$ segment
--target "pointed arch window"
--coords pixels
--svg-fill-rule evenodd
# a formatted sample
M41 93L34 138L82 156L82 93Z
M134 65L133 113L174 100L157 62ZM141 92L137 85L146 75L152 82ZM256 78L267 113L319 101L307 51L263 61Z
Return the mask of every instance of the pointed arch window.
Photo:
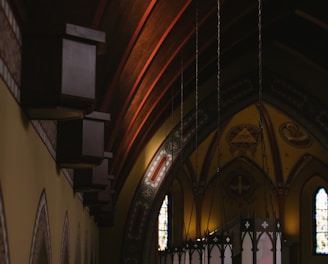
M165 195L164 199L159 212L158 219L158 249L159 251L163 251L168 248L169 238L169 195Z
M323 188L319 188L315 195L315 254L321 254L328 255L328 196L327 191Z

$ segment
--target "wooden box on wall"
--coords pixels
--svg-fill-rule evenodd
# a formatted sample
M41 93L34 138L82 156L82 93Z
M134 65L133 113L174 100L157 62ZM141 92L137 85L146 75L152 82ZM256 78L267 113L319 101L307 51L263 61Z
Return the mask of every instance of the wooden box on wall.
M109 180L108 171L108 159L113 157L111 152L104 152L104 158L100 165L90 168L75 169L74 171L73 186L74 192L81 192L100 191L105 189L107 185Z
M22 106L26 109L27 113L31 119L54 119L81 118L85 114L94 111L95 97L96 57L96 45L100 42L105 42L105 33L91 29L69 24L65 24L58 26L50 26L40 25L37 27L27 27L23 35L22 78L21 101Z
M72 168L76 169L81 168L88 168L100 165L104 158L104 141L105 125L110 119L110 115L106 113L96 112L92 112L91 114L87 115L83 119L63 120L58 121L57 126L57 144L56 159L60 167L65 168Z
M87 192L83 194L83 202L84 206L89 206L91 210L91 207L105 206L109 204L108 203L112 201L113 190L111 188L111 184L110 179L105 189L105 190L97 192Z
M108 175L108 183L105 190L97 192L87 192L83 193L83 202L84 206L88 206L90 215L94 216L95 220L99 226L108 226L112 225L114 212L113 207L113 196L116 192L112 189L112 185L111 183L114 178L114 175Z
M105 205L109 202L111 198L111 194L108 191L104 190L105 191L96 192L92 192L84 193L83 196L83 205L86 206L92 206Z
M111 203L106 206L101 207L103 208L101 212L97 213L95 216L95 220L99 226L106 227L111 226L113 223L114 211L113 211Z

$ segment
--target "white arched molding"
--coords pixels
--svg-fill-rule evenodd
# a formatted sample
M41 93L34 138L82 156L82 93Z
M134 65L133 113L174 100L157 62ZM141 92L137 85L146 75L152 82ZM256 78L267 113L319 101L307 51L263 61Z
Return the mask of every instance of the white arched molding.
M78 224L77 231L76 247L75 256L75 264L80 264L82 263L81 250L81 237L80 228L80 224Z
M311 176L309 180L305 182L302 190L300 204L302 205L300 208L300 222L301 226L300 230L300 234L302 234L300 238L300 253L301 263L309 263L324 264L328 262L326 256L315 254L315 230L314 219L315 201L314 197L318 189L322 187L328 190L328 183L326 179L322 175L312 173Z
M2 192L0 189L0 263L8 264L10 263L9 258L9 251L7 233L7 229L6 225L4 209L3 202Z
M47 263L52 263L51 248L50 231L48 213L47 203L45 191L43 191L40 199L36 217L33 234L31 250L30 255L30 259L29 264L35 264L40 263L39 258L42 258Z
M64 264L68 264L69 262L69 224L68 215L66 211L65 217L63 231L62 235L61 250L61 263Z
M84 255L84 263L88 263L89 259L89 248L88 233L86 229L85 240Z

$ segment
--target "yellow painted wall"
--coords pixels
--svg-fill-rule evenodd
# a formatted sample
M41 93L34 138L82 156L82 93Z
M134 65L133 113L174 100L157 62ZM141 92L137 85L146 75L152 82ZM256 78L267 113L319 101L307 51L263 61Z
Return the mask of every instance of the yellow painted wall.
M10 258L10 263L19 264L29 262L34 225L40 198L43 190L46 194L50 229L52 263L60 263L62 237L66 211L68 216L69 230L69 253L70 263L75 263L75 255L78 232L78 226L80 226L81 258L83 264L86 254L90 262L91 256L98 259L98 227L83 206L79 197L74 194L69 182L63 172L57 167L54 159L50 154L35 129L22 111L19 105L0 77L0 179L7 230ZM86 250L86 240L89 246Z

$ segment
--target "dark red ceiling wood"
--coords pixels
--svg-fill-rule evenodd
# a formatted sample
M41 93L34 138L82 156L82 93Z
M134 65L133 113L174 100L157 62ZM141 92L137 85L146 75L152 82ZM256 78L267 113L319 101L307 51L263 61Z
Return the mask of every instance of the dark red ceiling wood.
M149 117L153 114L155 110L160 113L166 111L171 101L166 100L166 106L158 109L156 109L161 101L162 101L167 94L169 90L180 75L180 72L177 71L175 75L167 82L165 87L161 90L160 94L156 96L154 102L147 108L147 112L143 116L142 121L138 125L137 129L131 129L132 125L127 131L132 131L134 132L129 134L133 137L128 140L124 140L120 142L127 144L129 144L125 147L119 148L117 153L119 158L115 160L118 162L113 164L117 172L121 172L121 170L127 157L130 153L132 148L145 125L148 120L149 122ZM186 62L184 66L187 67L194 61L194 57L190 57L188 61ZM187 40L190 38L188 37L181 44L181 48ZM176 51L176 53L179 53L179 47ZM157 119L160 118L161 115L157 115ZM144 135L150 135L147 133L141 133ZM146 138L145 136L143 141L141 142L145 142ZM194 31L189 34L193 35ZM177 94L172 97L178 96ZM124 135L127 136L128 132ZM153 124L155 121L153 118ZM172 56L172 60L173 58L175 56ZM207 47L207 45L204 46Z
M155 88L159 80L163 75L168 68L181 51L184 46L194 33L196 31L191 31L185 38L177 47L160 70L150 86L146 92L143 96L141 102L138 102L138 108L132 112L134 113L126 130L129 132L141 110L144 106L146 102ZM154 50L152 55L149 59L149 64L151 60L152 61L155 54L164 40L170 32L187 7L191 1L185 3L185 5L175 19L168 28L166 32L163 34L162 38L158 44L158 47ZM211 12L200 21L201 26L213 12ZM208 45L206 43L211 43L213 39L207 39L205 45L201 49L206 49ZM138 79L142 79L141 75ZM216 35L211 37L216 38ZM128 134L126 132L124 137ZM123 142L124 138L123 136Z
M128 156L129 156L129 160L136 160L140 153L144 147L144 142L148 140L149 138L148 134L149 135L153 135L158 128L158 122L160 122L161 123L163 119L163 115L167 108L170 102L166 100L164 106L159 110L155 112L149 111L149 114L154 114L157 116L153 119L156 120L150 124L149 125L144 127L140 127L140 130L144 128L144 133L138 133L139 140L135 141L138 143L135 146L135 150L132 152L120 152L117 154L121 157L123 154L124 156L123 160L120 158L115 160L120 161L121 161L119 164L115 163L116 164L112 166L112 174L116 173L119 175L126 175L130 170L132 166L132 163L126 164L122 161L124 160L128 160ZM116 177L113 182L113 186L118 186L118 190L120 190L120 186L123 184L123 180L120 178Z
M154 80L153 83L149 88L144 95L135 112L129 123L127 130L128 131L130 130L137 116L140 112L156 85L158 81L174 59L181 50L183 46L188 39L191 34L177 47L177 49L176 50L167 61ZM192 1L187 1L183 7L175 18L169 26L158 43L141 72L136 82L134 87L136 87L140 81L146 70L158 51L160 47L168 35L187 7L190 3ZM124 141L124 136L123 139Z
M176 48L170 56L155 78L154 78L152 83L146 91L146 95L142 94L141 101L137 103L137 109L129 110L131 113L135 113L127 120L130 120L128 127L124 131L123 139L118 141L121 142L119 147L117 148L119 159L117 159L118 164L115 162L115 166L119 171L131 150L142 128L146 123L150 116L153 111L159 111L155 109L159 103L164 97L166 95L170 88L180 75L180 71L176 72L175 75L170 78L168 83L165 83L166 86L160 89L160 94L154 97L151 104L147 106L147 110L142 116L141 123L135 124L137 118L144 107L147 100L150 99L150 95L155 88L159 80L167 69L176 58L183 48L193 35L195 31L195 27L192 27L192 30L185 38ZM200 52L204 51L211 44L216 37L215 35L210 38L207 38L203 46L201 47ZM211 9L202 19L199 24L202 26L215 11L215 9ZM188 56L188 62L184 63L186 68L194 60L194 56ZM189 3L187 1L185 8L181 10L181 14L183 12ZM208 66L206 61L206 65L201 66L205 69ZM174 23L177 21L172 21L172 27ZM171 25L167 30L171 30ZM215 60L215 56L211 59ZM137 126L137 127L133 129L133 126ZM116 142L119 139L115 138ZM177 17L175 20L179 19ZM168 33L163 35L167 35Z
M109 103L112 97L113 91L114 91L125 64L128 59L129 56L140 33L151 13L157 1L156 0L152 0L149 4L139 22L131 38L122 58L116 71L113 79L109 87L106 91L106 93L100 107L101 111L107 111ZM130 98L131 94L128 98L129 100ZM131 93L132 95L132 90Z
M108 1L109 0L99 0L99 2L97 8L93 17L93 19L90 26L91 28L98 29L101 18L102 19L104 11L107 5Z
M191 0L187 0L176 15L154 47L139 73L134 82L133 85L129 91L128 95L124 102L118 115L117 120L122 120L129 106L130 106L134 96L139 86L141 81L157 53L160 48L168 35L188 6L191 2ZM117 123L113 130L113 134L116 134L119 128L120 124L121 123ZM107 146L109 149L112 148L114 138L111 138L108 143ZM153 89L149 89L144 95L145 101L148 97L152 90ZM143 105L142 103L139 108L136 112L135 116L137 116L139 112ZM130 125L128 125L128 128L125 128L125 133L129 133ZM129 123L133 124L134 120Z
M168 82L166 89L163 89L161 93L157 98L157 100L153 103L151 108L149 108L147 114L144 116L142 121L132 135L132 139L129 140L127 145L124 151L121 151L120 147L118 155L122 158L115 160L119 163L113 163L116 165L112 167L114 167L119 171L120 171L127 157L130 152L132 147L140 133L140 132L144 126L147 121L149 117L153 112L155 108L162 98L163 98L167 91L171 86L174 81L173 78L169 84ZM124 141L122 141L122 143L127 143ZM165 110L164 108L161 109Z

